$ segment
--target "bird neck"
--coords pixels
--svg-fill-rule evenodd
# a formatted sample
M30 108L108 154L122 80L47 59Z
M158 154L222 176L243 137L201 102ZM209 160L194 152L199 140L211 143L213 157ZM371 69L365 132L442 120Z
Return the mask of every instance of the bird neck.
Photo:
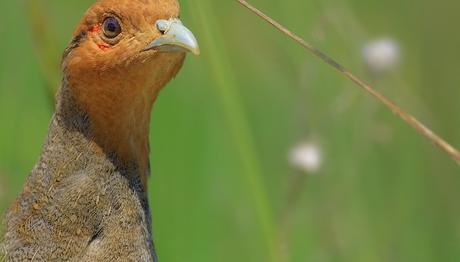
M125 170L130 170L129 175L138 176L144 187L146 189L148 173L150 173L149 166L149 137L150 113L157 94L141 95L130 97L112 97L106 93L97 93L97 89L91 87L94 93L90 95L80 93L77 87L72 87L67 84L64 84L58 96L58 101L56 115L56 120L69 131L82 133L89 141L94 144L100 154L104 154L108 158L119 168Z

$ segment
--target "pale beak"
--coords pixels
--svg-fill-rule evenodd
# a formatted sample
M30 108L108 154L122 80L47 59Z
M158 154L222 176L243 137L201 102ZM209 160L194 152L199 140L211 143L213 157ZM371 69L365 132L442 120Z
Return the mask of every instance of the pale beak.
M144 50L149 50L153 49L162 52L190 52L196 55L199 55L200 51L197 40L193 34L189 29L184 26L180 20L173 18L175 19L163 20L159 20L155 23L157 28L162 34L162 35L150 43Z

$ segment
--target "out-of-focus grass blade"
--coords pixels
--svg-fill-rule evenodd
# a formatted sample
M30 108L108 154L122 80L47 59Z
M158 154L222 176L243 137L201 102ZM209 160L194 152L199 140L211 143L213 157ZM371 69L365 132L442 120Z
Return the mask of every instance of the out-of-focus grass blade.
M47 11L43 1L33 0L26 0L24 4L25 6L25 12L29 20L30 28L36 50L41 68L43 72L45 80L45 86L51 105L54 105L54 97L59 85L59 60L60 56L59 49L57 42L57 36L55 35L50 27L50 23L46 18Z
M276 247L276 227L273 212L263 180L262 172L255 147L254 142L246 116L242 107L242 103L237 91L238 90L236 82L227 63L228 59L224 53L217 50L217 46L225 44L218 42L219 30L215 29L209 21L218 21L218 19L212 19L212 14L210 4L206 1L199 4L189 4L190 8L198 15L200 27L204 33L201 44L206 54L202 54L208 58L209 72L213 76L220 99L234 140L245 172L242 175L249 188L252 195L253 204L256 210L256 215L262 236L265 241L267 252L266 252L268 261L280 262L278 251Z

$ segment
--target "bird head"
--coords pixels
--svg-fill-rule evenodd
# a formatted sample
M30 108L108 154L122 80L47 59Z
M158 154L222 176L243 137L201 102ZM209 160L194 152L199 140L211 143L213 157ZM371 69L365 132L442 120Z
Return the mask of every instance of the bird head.
M199 53L199 48L195 37L182 23L179 18L179 3L175 0L100 0L89 9L75 31L73 40L64 53L63 62L63 69L67 80L78 87L85 78L90 80L85 86L96 84L100 86L105 83L118 81L122 84L136 79L131 89L142 84L146 86L150 85L160 88L178 72L182 65L186 52ZM107 92L114 92L112 84L112 89L107 88Z
M63 54L62 67L65 87L76 107L85 112L90 122L90 136L104 151L114 153L122 160L138 162L145 168L148 154L148 134L151 108L160 90L175 76L182 66L187 51L199 55L199 47L193 34L184 26L179 18L179 3L175 0L98 0L86 13L75 31L73 39ZM64 104L67 101L59 101L57 105Z

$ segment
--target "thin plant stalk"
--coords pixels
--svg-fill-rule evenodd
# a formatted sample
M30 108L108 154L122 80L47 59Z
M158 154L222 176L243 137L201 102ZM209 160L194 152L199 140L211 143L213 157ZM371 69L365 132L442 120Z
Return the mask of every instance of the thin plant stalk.
M296 42L327 64L337 70L367 92L374 97L405 122L416 130L420 134L443 150L446 153L460 166L460 152L439 135L438 135L412 115L378 92L370 85L347 69L339 63L323 52L318 49L317 48L289 30L284 26L244 0L236 0L241 4L248 9Z
M297 208L302 195L305 190L307 181L311 173L297 172L293 174L292 179L289 184L289 188L285 204L281 213L278 229L278 251L282 260L280 262L285 262L290 261L291 256L291 252L289 244L289 236L291 228L292 219Z

